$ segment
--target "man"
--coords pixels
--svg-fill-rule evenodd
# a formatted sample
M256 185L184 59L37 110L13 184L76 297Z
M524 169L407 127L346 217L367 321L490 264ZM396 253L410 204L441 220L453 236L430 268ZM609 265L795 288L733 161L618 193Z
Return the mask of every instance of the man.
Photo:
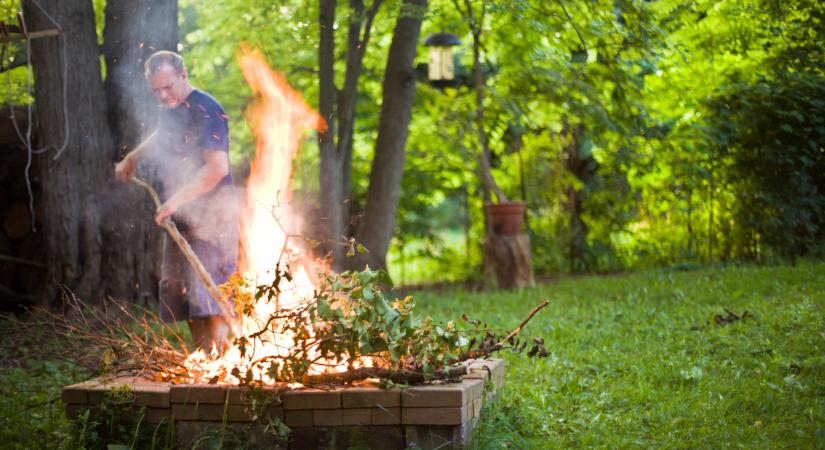
M235 271L238 251L236 200L228 155L228 119L220 105L211 96L191 86L181 56L171 51L158 51L145 62L145 76L160 106L158 129L115 166L115 177L126 183L135 172L138 161L149 160L157 170L162 205L156 211L155 222L159 224L169 217L173 220L216 283L221 284ZM161 318L166 322L187 320L195 345L209 352L214 348L219 351L224 347L230 328L221 314L221 309L205 288L174 242L167 238L164 243L164 249L159 293Z

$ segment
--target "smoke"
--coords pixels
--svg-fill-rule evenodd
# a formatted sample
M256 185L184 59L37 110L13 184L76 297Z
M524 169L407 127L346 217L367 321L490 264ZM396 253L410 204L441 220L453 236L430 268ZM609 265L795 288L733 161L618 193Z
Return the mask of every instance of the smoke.
M144 62L153 53L160 50L177 51L178 39L177 2L165 0L132 0L127 2L107 2L105 13L106 22L103 38L103 52L106 63L106 91L110 108L110 118L117 145L117 156L122 156L143 141L157 126L158 107L144 76Z

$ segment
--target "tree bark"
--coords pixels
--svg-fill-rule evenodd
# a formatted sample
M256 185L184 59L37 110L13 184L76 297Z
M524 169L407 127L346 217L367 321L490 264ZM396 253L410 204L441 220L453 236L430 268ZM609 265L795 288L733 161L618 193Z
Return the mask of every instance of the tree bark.
M144 61L154 52L160 50L176 51L178 41L177 0L109 0L106 5L103 53L105 58L107 75L104 86L108 102L109 120L116 144L112 149L111 160L118 160L138 144L155 128L158 107L144 76ZM108 280L106 284L112 288L109 294L117 298L132 300L155 298L160 267L161 233L152 221L155 209L145 193L129 185L123 185L111 179L107 182L113 202L103 212L104 246L107 256L119 263L104 274ZM141 177L152 179L153 169L141 167Z
M39 158L44 207L43 223L46 240L49 285L44 291L45 301L53 300L59 286L65 286L81 297L94 301L104 298L102 290L103 270L114 270L113 261L103 261L103 241L100 235L100 216L98 206L109 200L104 189L112 170L111 158L112 138L106 123L106 99L102 83L93 6L90 0L39 0L39 7L30 1L24 0L23 5L27 28L31 31L56 27L40 9L45 10L63 29L62 37L44 38L31 41L31 59L34 70L36 91L35 100L40 127L39 144L53 149ZM64 120L68 121L68 144L60 157L54 149L62 147L65 133ZM64 92L64 66L66 75Z
M343 225L342 202L342 167L341 158L336 148L335 139L335 107L336 91L334 83L334 62L335 58L334 29L336 4L336 0L320 0L319 11L320 40L319 45L319 111L326 124L326 128L318 135L320 154L320 218L322 238L323 243L320 247L321 252L332 255L334 268L341 262L342 248L334 243L342 236Z
M368 253L359 254L347 260L349 268L359 269L367 265L376 269L386 269L386 255L394 227L405 157L405 148L415 89L415 78L413 70L413 62L416 55L421 25L427 5L427 0L404 0L394 30L386 65L380 119L364 213L355 236L356 241L368 248Z
M473 89L475 93L476 107L474 119L475 130L481 149L481 154L477 157L483 189L483 199L486 204L491 201L490 191L494 193L499 203L508 201L493 178L490 164L491 152L489 145L489 138L484 124L485 116L484 100L485 82L481 67L481 37L487 4L485 0L481 1L481 13L477 19L470 0L464 0L466 11L462 11L468 21L473 39ZM489 230L489 223L485 220L485 226ZM455 6L461 11L456 1Z
M351 175L353 144L353 140L358 84L363 65L363 59L371 34L372 23L381 5L384 0L374 0L369 10L365 14L363 0L350 0L350 14L347 44L347 61L344 85L339 97L338 108L339 125L337 146L342 165L342 186L341 191L343 204L341 214L345 222L349 216L348 206L351 193Z
M569 214L569 227L571 235L569 246L569 257L571 270L575 272L588 269L590 265L587 256L587 237L589 230L582 217L584 210L584 189L579 189L570 185L567 190L568 199L567 206ZM581 155L581 149L584 132L584 124L570 126L565 116L563 123L561 134L564 139L563 150L565 157L564 164L566 169L586 186L592 181L599 165L591 155Z
M106 5L103 52L107 71L105 86L110 115L110 121L117 146L115 156L122 157L155 128L157 105L144 77L144 61L153 53L160 50L178 51L177 0L108 0Z
M363 59L370 36L372 23L384 0L374 0L366 12L362 0L349 0L350 11L347 40L346 67L343 89L337 91L334 82L334 43L335 1L321 0L319 10L320 37L319 54L319 109L327 124L327 129L319 135L319 144L321 151L321 201L322 239L325 244L320 248L323 253L333 255L333 269L343 269L343 246L335 244L347 233L346 226L349 217L348 200L350 193L353 137L358 86Z

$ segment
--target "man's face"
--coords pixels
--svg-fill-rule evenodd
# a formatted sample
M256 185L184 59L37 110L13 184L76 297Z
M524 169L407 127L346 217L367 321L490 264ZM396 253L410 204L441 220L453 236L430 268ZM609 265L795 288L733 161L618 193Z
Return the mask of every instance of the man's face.
M171 109L176 107L182 103L186 98L187 88L186 74L177 72L171 65L164 63L158 69L155 73L148 76L148 82L158 102L165 107Z

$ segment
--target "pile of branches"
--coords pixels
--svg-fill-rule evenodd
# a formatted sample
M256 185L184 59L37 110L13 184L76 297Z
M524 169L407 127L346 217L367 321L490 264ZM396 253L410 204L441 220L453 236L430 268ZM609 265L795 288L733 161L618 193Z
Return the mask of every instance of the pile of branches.
M68 291L63 291L63 309L58 311L42 308L33 308L22 318L12 315L3 315L3 319L9 322L10 326L4 328L4 342L36 343L36 351L29 350L28 356L65 361L86 369L93 374L117 376L126 375L157 380L157 374L170 368L181 367L189 351L184 340L172 328L165 326L159 317L150 310L137 305L111 299L98 306L89 306Z
M543 357L549 355L541 339L526 339L520 336L521 330L534 315L550 302L546 300L534 308L516 329L506 332L495 331L485 323L462 316L461 327L454 322L439 323L428 317L419 318L414 314L415 304L411 297L400 299L388 297L382 287L390 284L386 273L378 271L349 272L329 275L321 281L312 299L292 308L273 308L274 312L264 317L256 317L256 305L267 304L279 305L282 299L281 282L291 277L288 268L280 272L272 284L254 287L237 275L220 288L234 299L236 312L259 321L257 331L235 337L232 344L240 353L242 359L229 370L217 374L204 372L196 365L184 363L189 351L181 338L151 311L112 301L106 309L89 308L71 295L67 295L67 310L62 314L42 310L36 311L27 321L17 321L17 329L36 328L49 339L74 342L72 347L84 350L74 354L74 359L83 359L97 374L138 376L162 381L254 385L263 384L262 374L278 382L311 385L340 385L375 378L390 382L407 384L458 377L466 373L464 361L486 357L503 350L522 352L531 357ZM293 336L293 343L277 347L277 352L262 355L255 351L260 346L277 344L275 336ZM345 372L327 370L332 366L348 368Z

